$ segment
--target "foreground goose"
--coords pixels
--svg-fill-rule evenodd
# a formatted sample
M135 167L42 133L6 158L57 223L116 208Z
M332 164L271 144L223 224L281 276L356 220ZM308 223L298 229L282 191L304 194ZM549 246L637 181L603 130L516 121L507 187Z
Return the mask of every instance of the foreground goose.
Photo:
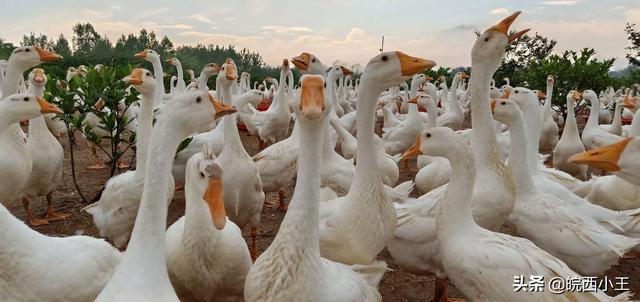
M29 120L29 134L26 146L29 154L32 160L32 169L27 183L24 188L24 192L23 203L29 224L36 225L50 221L61 220L69 216L69 214L56 213L53 209L52 200L53 191L57 188L62 177L62 172L64 156L64 152L61 144L49 130L47 127L44 116L39 116ZM29 86L28 90L29 94L40 97L44 97L44 91L47 79L42 69L36 68L29 74ZM48 206L45 218L41 220L33 217L29 207L29 200L36 200L42 196L46 196Z
M257 253L256 239L263 203L265 198L258 168L244 148L236 124L236 113L223 117L224 125L224 146L218 158L222 169L226 171L222 177L224 184L224 203L230 219L242 229L248 224L251 229L252 243L251 247L252 259L256 259ZM221 67L221 71L217 77L217 90L221 92L223 102L228 105L231 103L231 86L237 78L236 64L229 57Z
M515 228L518 235L529 239L545 250L564 261L574 270L586 275L600 275L617 263L622 256L636 245L640 244L640 239L635 239L611 233L602 226L589 220L584 220L578 215L574 215L574 209L564 203L556 197L540 190L535 186L530 173L527 161L527 144L521 111L513 101L503 99L492 103L494 110L494 118L508 126L511 134L511 153L509 162L516 187L516 201L513 211L509 217L509 221Z
M471 301L612 301L628 301L630 294L624 293L612 299L601 292L567 292L556 294L546 290L539 292L515 292L513 284L514 276L543 276L545 281L555 278L581 277L560 260L535 245L529 240L487 230L477 224L471 214L471 197L475 179L474 158L469 147L463 139L447 128L433 128L422 133L419 138L421 151L428 155L445 157L450 161L452 168L452 176L443 199L436 219L437 237L440 242L443 266L450 280L463 295Z
M105 241L85 236L57 237L49 237L34 231L13 216L5 207L0 204L0 239L4 244L0 245L0 264L4 278L0 278L0 300L29 302L46 301L65 301L77 302L93 300L105 285L119 261L119 252ZM60 109L41 98L29 95L12 95L0 101L0 129L4 129L13 123L41 116L45 113L62 113Z
M289 208L277 234L270 246L257 260L248 273L244 288L245 301L296 301L300 300L311 301L380 301L381 297L376 287L386 269L386 264L382 263L349 266L321 258L319 248L318 207L320 200L320 170L322 154L323 132L326 128L329 105L323 96L323 77L314 75L304 75L301 80L300 102L294 107L300 134L299 158L296 187Z
M501 62L507 45L528 31L524 30L509 36L509 28L520 13L516 12L485 31L475 42L471 52L473 74L469 84L473 129L471 133L471 144L475 168L482 182L472 183L473 189L472 213L475 223L489 230L498 231L502 226L513 209L515 194L510 172L498 155L498 147L489 103L490 83L493 74ZM435 220L439 213L439 203L448 201L444 196L447 186L438 188L409 203L396 206L398 218L398 228L388 246L393 258L402 267L418 273L434 273L436 277L436 299L447 298L445 275L442 263L442 251L438 242L439 238ZM402 156L410 156L414 153L420 153L421 142L418 142Z
M378 159L379 155L375 152L374 131L374 118L378 96L386 89L407 79L416 73L435 66L435 62L409 56L400 52L385 52L371 59L367 65L361 78L360 93L358 97L356 114L357 118L358 137L356 157L357 161L355 175L347 195L321 204L320 213L320 246L323 257L348 264L366 264L371 263L393 235L397 222L395 210L388 190L383 183Z
M587 176L587 167L568 162L568 160L571 156L585 151L584 145L579 135L574 109L574 103L581 99L580 92L573 90L568 93L566 98L567 104L567 118L565 122L563 131L560 139L553 150L553 167L570 174L575 177L582 180L586 180Z
M140 301L138 302L179 301L167 275L165 248L165 231L168 208L166 202L169 198L171 165L180 142L194 132L203 131L217 118L237 111L233 107L217 102L205 92L188 91L164 105L158 117L152 132L146 166L144 186L136 221L127 250L112 277L95 301L99 302Z
M85 211L92 215L95 224L99 231L100 235L113 241L114 245L121 249L125 247L131 235L138 212L143 191L146 163L149 151L150 138L152 130L153 110L157 91L154 76L147 69L134 69L130 75L124 79L141 93L141 107L139 111L137 133L136 151L137 165L136 170L123 173L115 176L108 180L99 200L95 203L86 207ZM170 185L166 188L167 206L172 199L174 190L173 179Z
M251 266L251 260L247 246L239 227L227 219L223 199L223 171L213 152L205 145L202 152L193 155L187 163L185 189L185 198L186 202L185 215L168 228L166 237L167 259L167 268L171 282L181 300L203 302L220 301L226 298L242 297L245 277Z

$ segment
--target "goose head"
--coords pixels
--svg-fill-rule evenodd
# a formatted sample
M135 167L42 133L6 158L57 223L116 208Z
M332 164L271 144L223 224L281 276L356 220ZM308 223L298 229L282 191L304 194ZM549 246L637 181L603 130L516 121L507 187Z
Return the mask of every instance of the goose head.
M60 114L64 112L59 108L43 99L43 98L27 94L15 94L4 98L0 103L0 112L12 122L17 122L34 118L47 113L56 113Z
M235 81L238 77L237 67L236 66L234 62L231 58L227 58L224 63L220 66L220 70L217 76L217 79L222 81L221 83L224 85L230 85L235 82Z
M236 108L231 105L222 103L205 91L197 91L191 90L183 93L172 99L172 101L165 104L158 117L158 121L165 120L170 120L180 134L186 136L196 132L203 132L209 130L212 122L220 117L237 112Z
M453 151L465 150L469 153L471 152L465 140L454 132L451 128L445 127L436 127L434 128L424 130L417 136L415 144L411 147L402 155L402 159L408 159L422 154L432 156L449 157Z
M88 72L88 70L86 66L84 65L79 65L77 69L77 74L83 78L87 76Z
M325 65L314 55L307 52L303 52L298 56L291 59L292 63L304 74L324 74L326 69Z
M160 55L156 52L154 50L148 49L146 49L142 51L135 54L135 56L143 59L147 61L152 62L155 60L160 61Z
M202 198L195 202L203 202L207 205L213 224L218 230L222 230L226 223L227 218L223 200L223 195L222 168L212 151L207 148L205 144L202 152L192 156L187 163L186 172L186 185L185 190L193 194L193 196L199 196Z
M569 162L580 164L587 164L595 167L615 174L627 179L638 179L637 168L640 168L640 158L637 156L640 151L640 139L636 137L629 137L612 144L592 149L588 151L574 155L569 158Z
M507 98L515 102L521 109L532 104L538 105L538 98L537 94L533 91L529 89L522 87L516 87L506 92L506 98ZM503 97L505 96L503 93Z
M132 70L131 74L125 77L123 80L124 81L131 85L137 90L142 93L146 93L149 94L154 93L156 89L155 78L154 76L149 70L141 68L137 68Z
M521 12L516 12L501 21L497 24L484 31L475 42L471 52L472 62L475 62L484 65L491 70L496 70L501 63L506 48L508 44L525 34L529 29L523 30L510 35L509 34L509 28ZM508 85L508 79L504 78Z
M625 95L622 104L623 107L628 108L634 110L637 108L638 104L638 97L631 97L627 95Z
M221 67L216 63L207 63L209 64L205 64L202 70L201 74L204 75L207 79L213 75L218 73L220 71Z
M427 95L418 95L418 96L408 101L407 103L413 104L417 104L419 106L423 108L428 112L428 108L430 104L427 103L432 102L433 102L431 96Z
M573 103L573 104L577 103L581 98L582 100L582 94L579 92L575 90L571 90L567 95L566 99L568 99L566 100Z
M166 62L171 65L176 66L176 67L181 65L181 63L178 58L172 57L168 59L167 58Z
M29 85L33 85L35 87L40 88L44 88L47 82L47 78L45 74L43 69L37 68L35 68L30 72L28 77L29 83Z
M363 73L362 78L377 83L383 90L392 86L396 86L412 77L416 73L432 68L437 64L434 61L410 56L399 51L382 53L370 59L365 68Z
M294 106L294 110L297 120L309 122L321 122L328 115L330 106L327 102L324 96L324 78L319 75L304 75L300 80L301 86L299 100L297 106Z
M327 79L337 79L351 74L352 73L350 70L343 66L335 66L331 68L330 69L327 74Z
M507 125L511 125L513 121L521 117L521 113L520 109L516 103L508 99L496 99L491 102L491 109L495 120Z
M52 52L49 52L37 46L28 46L24 47L19 47L13 50L9 58L9 62L16 64L20 68L25 70L31 68L40 64L46 62L56 61L62 59L63 57L59 55Z
M420 74L416 74L412 77L411 86L412 87L414 87L414 85L418 85L415 87L418 87L422 85L427 82L427 77L425 74L419 73Z

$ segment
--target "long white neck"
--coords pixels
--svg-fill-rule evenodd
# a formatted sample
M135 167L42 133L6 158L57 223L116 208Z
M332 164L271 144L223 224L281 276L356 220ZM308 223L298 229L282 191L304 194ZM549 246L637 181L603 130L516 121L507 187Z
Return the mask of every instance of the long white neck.
M409 99L412 99L416 97L418 93L418 91L419 85L417 79L418 79L417 77L412 80L410 89L409 94Z
M451 166L451 177L444 196L440 203L440 212L437 217L436 222L438 236L448 237L459 232L467 232L471 228L478 227L472 218L471 203L476 172L471 154L464 154L468 152L468 147L466 152L454 149L448 154L447 158L450 162Z
M164 97L165 90L163 78L164 77L163 68L159 58L155 57L152 57L150 61L152 64L154 71L156 86L156 94L158 97L156 100L156 104L159 104L162 100L163 95Z
M365 72L361 79L361 84L364 88L360 91L356 105L356 125L358 130L357 141L357 159L354 183L361 181L366 183L372 181L368 178L372 175L378 175L377 155L374 151L374 139L372 135L374 132L374 117L376 109L376 104L378 96L385 90L374 83L373 83Z
M243 154L248 158L250 157L246 152L242 144L240 136L238 130L236 121L237 113L233 113L235 114L230 114L223 117L224 123L223 122L224 132L224 143L225 145L223 150L225 153L232 152L237 155L241 155ZM222 99L224 103L228 104L232 104L231 82L225 81L221 79L217 79L217 90L221 91L222 95Z
M294 245L298 253L308 253L312 256L304 259L313 259L320 260L319 241L319 197L322 143L322 139L326 118L316 121L298 121L296 124L300 130L299 143L298 168L296 186L286 215L281 224L276 240L291 240L295 235L295 239L287 243Z
M517 195L533 193L537 192L537 191L531 176L527 161L527 143L522 114L518 111L518 117L509 121L508 125L510 133L510 138L511 142L510 149L510 155L508 164L511 169Z
M553 89L553 84L548 82L547 84L546 91L546 97L544 105L545 109L545 112L550 112L552 103Z
M183 241L187 241L186 244L195 245L205 244L209 246L216 241L214 239L220 232L214 227L208 206L203 199L203 195L202 192L196 192L195 188L188 182L186 182L185 191L185 218L183 234ZM198 248L188 249L197 252L201 250Z
M566 102L567 108L567 116L566 118L562 136L569 135L575 136L579 136L579 134L575 115L574 110L574 106L572 98L568 98Z
M4 97L17 93L21 81L23 81L23 77L22 73L26 70L26 68L22 68L14 62L10 60L7 68L5 72L5 76L2 82L2 92Z
M154 275L161 279L166 278L167 273L165 263L165 232L167 217L167 211L168 189L172 165L175 153L182 139L190 135L178 127L170 120L162 119L162 115L158 120L152 132L150 150L147 160L147 167L145 175L144 187L140 205L129 245L116 273L125 274L133 280L149 278Z
M597 127L598 125L598 118L600 107L600 103L598 98L597 97L593 97L589 94L588 99L589 100L591 105L590 114L587 122L584 128L589 127Z
M496 69L491 70L487 67L476 63L471 69L475 70L469 82L471 109L471 113L473 134L471 137L471 148L474 155L476 168L498 165L500 161L497 150L497 141L493 125L493 121L489 103L490 95L489 86L493 73Z
M177 77L178 81L176 86L180 89L178 90L184 90L185 88L184 75L182 67L181 62L177 61L175 62L175 66L177 70Z
M621 131L622 127L621 115L622 109L622 104L619 100L619 102L617 102L615 107L613 120L611 126L613 128Z
M330 71L325 82L326 86L325 91L325 95L327 99L328 97L329 103L333 106L332 110L335 112L336 108L338 105L337 95L336 88L336 81L338 77L335 73L331 72Z
M43 114L29 120L29 138L33 138L37 136L48 136L50 138L56 139L50 132L47 126ZM28 93L32 95L37 96L44 97L44 86L38 86L31 83L28 89Z
M274 109L279 109L283 107L287 107L287 104L285 104L285 96L286 88L285 86L286 72L283 68L282 70L281 68L279 85L277 86L277 90L276 95L274 99L273 105Z
M199 89L201 91L208 91L209 89L207 85L207 82L210 76L206 71L207 70L203 69L198 79Z
M437 91L434 85L433 87L429 82L426 91L430 98L426 100L426 108L428 116L427 129L437 127L437 104L436 106L437 98Z
M524 122L526 126L525 133L526 131L526 141L530 143L527 144L527 155L529 167L531 173L539 173L538 162L538 154L539 144L533 143L534 142L539 142L541 134L541 124L540 111L537 99L537 97L532 94L522 103L524 104L518 104L523 115Z
M628 134L631 137L639 137L640 135L640 110L637 110L635 114L634 115L632 122L629 129Z
M136 156L137 160L136 165L137 165L135 173L136 177L144 177L146 169L149 145L152 133L153 123L153 108L156 101L156 91L150 92L141 92L140 109L138 119L138 124L136 132Z

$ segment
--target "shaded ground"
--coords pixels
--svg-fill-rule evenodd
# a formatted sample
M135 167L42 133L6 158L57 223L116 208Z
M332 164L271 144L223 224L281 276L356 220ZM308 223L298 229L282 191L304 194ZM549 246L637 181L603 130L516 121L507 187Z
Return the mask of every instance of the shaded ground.
M74 214L65 220L33 228L41 233L57 236L80 234L94 236L98 234L89 214L80 210L87 204L82 204L81 199L73 186L66 138L62 138L65 151L65 165L63 181L58 191L54 195L55 209ZM380 284L380 291L385 302L430 301L433 297L434 276L419 276L411 274L397 267L386 250L379 257L387 262L392 270L385 275ZM89 149L79 135L76 149L76 168L79 184L85 196L91 199L99 192L110 173L106 170L96 171L86 170L86 166L92 163L89 154ZM264 251L268 246L275 236L284 215L273 209L264 209L261 216L261 227L259 235L258 247L260 251ZM625 276L630 277L629 288L635 293L636 297L640 297L640 259L623 259L619 265L608 271L606 275L610 278ZM168 215L168 226L184 214L184 192L180 191L175 194ZM258 142L256 138L248 136L245 131L240 133L246 150L251 155L257 153ZM20 219L25 220L25 215L21 204L8 204L8 209ZM43 215L46 207L44 201L39 203L33 202L32 207L37 215ZM415 174L402 173L400 181L413 179ZM293 191L294 182L286 190L288 201ZM453 297L459 297L459 293L452 286L449 293ZM269 201L277 202L277 194L268 194ZM248 230L244 230L245 239L249 242ZM468 121L465 126L469 128Z

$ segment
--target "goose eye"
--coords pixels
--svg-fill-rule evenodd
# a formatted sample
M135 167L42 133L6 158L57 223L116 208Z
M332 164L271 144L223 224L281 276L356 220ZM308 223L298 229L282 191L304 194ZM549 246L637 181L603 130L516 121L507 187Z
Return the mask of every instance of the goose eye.
M324 88L326 88L326 83L324 83Z
M381 60L383 61L387 61L388 59L388 58L386 55L382 57Z
M31 50L28 48L24 50L27 52L29 52Z
M315 57L313 60L312 58L312 62L314 62L315 64L316 60Z
M506 102L502 101L504 102L501 102L501 105L506 105Z
M431 137L431 133L426 133L426 137L429 138Z
M24 96L23 101L28 102L29 101L29 97L25 97Z
M517 94L520 92L517 90L513 91Z
M150 72L147 72L146 74L147 76L151 76Z
M200 172L200 175L203 179L205 176L206 175L202 172Z
M197 97L196 102L196 103L200 103L201 101L201 97Z
M489 37L487 37L483 40L486 42L490 41L489 40Z

